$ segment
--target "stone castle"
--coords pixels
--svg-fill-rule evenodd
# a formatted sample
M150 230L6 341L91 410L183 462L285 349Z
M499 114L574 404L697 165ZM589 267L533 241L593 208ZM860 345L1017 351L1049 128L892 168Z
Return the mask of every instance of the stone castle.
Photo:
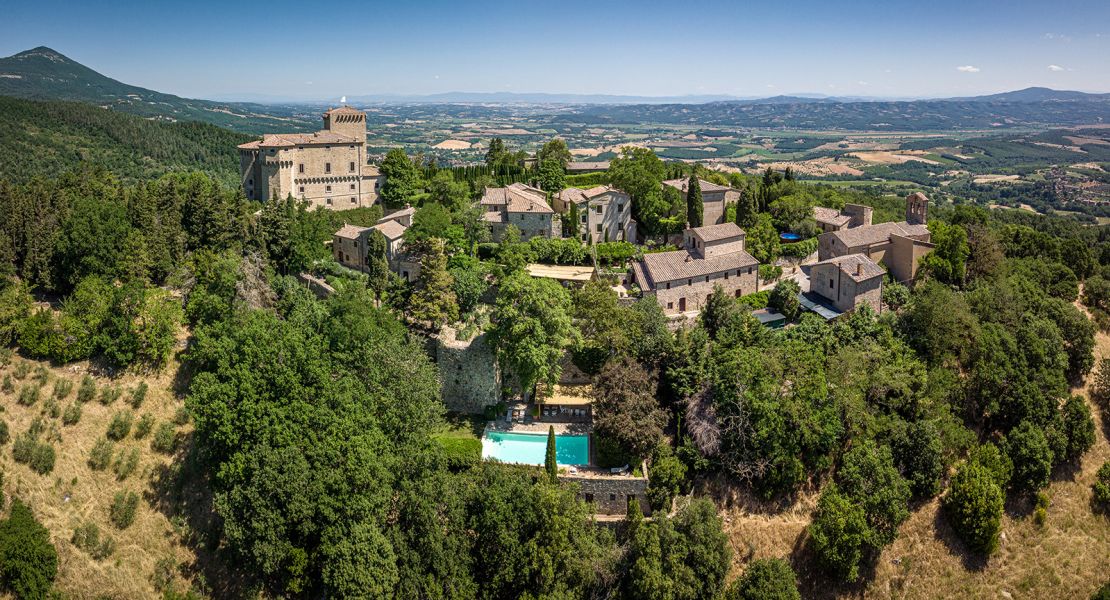
M308 201L311 206L338 210L371 206L376 200L383 179L377 168L368 164L365 152L366 114L347 105L323 113L323 129L314 133L266 134L262 139L239 145L242 186L248 198L264 202L276 197Z

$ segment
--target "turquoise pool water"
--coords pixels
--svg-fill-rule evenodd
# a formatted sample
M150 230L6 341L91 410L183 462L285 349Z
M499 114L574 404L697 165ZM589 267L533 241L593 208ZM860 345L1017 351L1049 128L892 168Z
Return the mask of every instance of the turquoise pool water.
M545 463L547 434L536 434L497 432L487 432L483 438L483 458L490 458L509 463L540 465ZM589 461L589 444L587 435L556 435L556 462L561 465L587 465Z

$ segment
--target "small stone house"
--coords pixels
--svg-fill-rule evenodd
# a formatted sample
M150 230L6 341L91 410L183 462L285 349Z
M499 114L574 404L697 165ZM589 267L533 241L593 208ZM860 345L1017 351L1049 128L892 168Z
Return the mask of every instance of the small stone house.
M741 192L733 188L712 183L698 178L703 201L703 225L711 225L725 223L725 207L729 204L738 202ZM662 185L677 189L685 199L688 189L688 178L665 180Z
M503 188L486 188L480 202L484 220L490 225L493 241L500 241L506 228L511 224L521 232L521 239L525 241L534 237L561 238L561 223L555 212L546 201L547 196L544 191L521 183L515 183Z
M814 218L822 232L830 232L857 227L872 226L873 209L868 206L853 204L846 204L843 210L837 210L818 206L814 207Z
M611 241L636 241L636 224L631 217L631 201L628 194L610 186L597 186L585 190L573 187L564 189L553 197L553 207L558 213L565 214L569 213L572 205L576 207L577 217L578 237L581 241L592 244Z
M813 265L810 274L810 290L828 301L833 307L842 312L849 312L865 304L870 306L877 314L881 309L881 292L885 269L864 254L852 254L821 261Z
M912 280L916 275L919 259L932 250L931 235L926 225L928 199L923 193L916 192L907 196L906 221L892 222L848 228L821 234L818 238L818 260L822 261L854 254L863 254L875 262L884 264L896 281L903 282Z
M385 217L372 227L363 227L351 225L345 225L333 234L333 254L337 262L347 267L365 272L368 266L369 240L372 231L376 230L382 233L386 240L386 258L391 270L408 281L414 281L419 274L419 262L414 260L405 253L403 236L408 227L405 222L411 224L412 209L405 209L396 213L399 218Z
M685 250L645 254L641 260L633 263L632 274L633 281L641 290L644 296L654 296L666 314L671 315L702 309L716 286L721 286L730 296L739 297L756 292L758 288L758 261L745 251L745 232L734 223L730 222L685 230L684 234Z

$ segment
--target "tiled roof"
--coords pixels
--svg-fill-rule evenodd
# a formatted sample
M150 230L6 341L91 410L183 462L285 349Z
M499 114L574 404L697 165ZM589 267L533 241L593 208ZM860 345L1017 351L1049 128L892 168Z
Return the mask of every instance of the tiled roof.
M398 219L405 216L414 215L416 208L409 206L384 216L376 222L383 223L387 221Z
M851 220L851 216L843 215L838 210L818 206L813 207L815 221L822 223L828 223L840 227L846 224Z
M620 192L609 185L600 185L587 189L582 189L573 187L567 188L558 193L558 197L565 203L572 203L576 204L609 192Z
M575 171L606 170L610 167L610 161L598 161L596 162L568 162L566 169L568 171Z
M381 232L385 237L391 241L400 238L407 229L404 225L395 220L388 220L374 225L374 228Z
M346 105L344 105L338 108L332 108L328 110L325 114L364 114L363 111L354 108Z
M301 145L320 144L348 144L363 143L363 141L326 130L308 134L295 133L279 134L265 134L262 139L239 145L239 149L282 148Z
M925 225L912 225L906 222L888 222L874 225L853 228L822 234L823 235L834 236L849 248L884 242L889 239L891 235L898 235L917 238L930 236L928 229Z
M716 184L700 179L698 179L702 192L722 192L730 190L730 187ZM665 180L663 184L677 189L683 193L687 193L688 178L680 179Z
M739 226L732 222L704 226L691 229L695 234L705 242L710 243L726 239L733 238L746 235L745 233Z
M346 224L342 228L335 232L335 236L346 239L356 239L365 231L370 228Z
M546 194L541 190L519 183L515 183L505 188L487 188L480 202L483 205L492 205L505 206L508 213L555 213L546 202Z
M643 271L655 286L663 282L692 278L757 265L758 261L747 252L741 251L719 255L708 258L700 258L686 250L645 254L641 262Z
M830 265L838 267L840 271L847 275L857 282L865 281L877 277L885 275L886 271L879 265L866 255L857 253L834 258L818 262L813 266Z

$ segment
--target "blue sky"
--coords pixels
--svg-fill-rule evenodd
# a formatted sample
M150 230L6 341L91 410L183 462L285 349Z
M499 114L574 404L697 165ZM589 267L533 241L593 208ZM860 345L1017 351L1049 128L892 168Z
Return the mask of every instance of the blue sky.
M390 93L419 94L452 91L505 91L658 95L721 94L760 96L799 92L886 97L963 95L995 92L1035 86L1110 92L1110 0L1004 1L865 1L801 0L790 3L706 1L581 2L576 0L463 2L442 0L314 3L305 1L75 2L4 0L0 56L45 45L120 81L190 97L213 97L247 93L325 99L346 95Z

